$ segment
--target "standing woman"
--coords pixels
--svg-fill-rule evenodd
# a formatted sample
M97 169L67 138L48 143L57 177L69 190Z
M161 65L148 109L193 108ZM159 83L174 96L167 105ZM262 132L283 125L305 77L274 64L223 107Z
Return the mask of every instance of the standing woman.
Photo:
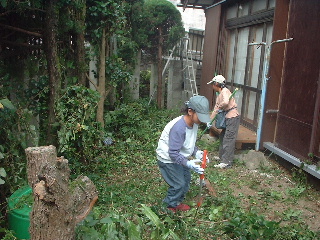
M233 96L230 100L231 93L229 89L225 85L225 78L221 75L217 75L209 82L206 84L211 84L214 91L218 92L219 94L216 99L216 103L214 107L213 111L210 117L212 119L215 117L219 110L223 110L227 112L226 117L226 128L222 130L219 136L220 143L219 148L219 153L220 163L213 166L219 168L227 168L232 166L234 157L235 145L239 127L240 120L240 116L237 110L237 105Z
M198 126L201 122L205 123L210 122L209 103L206 97L197 95L190 98L185 104L185 108L183 109L184 115L177 117L169 122L165 127L158 142L158 146L156 150L159 169L163 178L169 186L166 197L163 200L169 210L173 212L180 211L187 211L191 208L187 205L182 203L189 189L191 178L191 174L190 169L199 174L203 174L204 170L199 164L203 156L203 152L196 147L197 131L198 133Z

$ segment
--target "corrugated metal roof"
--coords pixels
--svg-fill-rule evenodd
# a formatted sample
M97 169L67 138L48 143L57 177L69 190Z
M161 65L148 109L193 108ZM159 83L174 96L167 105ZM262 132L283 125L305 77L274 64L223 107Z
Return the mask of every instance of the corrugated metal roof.
M203 9L212 5L220 1L214 0L181 0L181 4L178 4L178 6L182 7L182 5L184 9L187 8L201 8Z

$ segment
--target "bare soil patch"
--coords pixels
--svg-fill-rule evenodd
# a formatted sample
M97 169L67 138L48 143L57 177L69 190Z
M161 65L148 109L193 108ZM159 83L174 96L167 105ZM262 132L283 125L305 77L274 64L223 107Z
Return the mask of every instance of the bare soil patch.
M238 155L239 162L229 169L218 169L218 171L223 171L233 178L232 183L229 187L232 189L234 196L240 197L242 206L247 209L255 209L268 220L277 221L282 220L282 224L286 224L301 221L307 224L312 231L320 231L320 192L311 185L307 183L307 174L301 170L297 168L292 172L281 166L272 158L265 156L265 160L262 160L263 164L261 164L261 155L257 157L248 156L246 160L246 153L241 156ZM249 166L245 161L250 160ZM259 161L259 163L254 163L254 161ZM320 184L320 179L318 183Z

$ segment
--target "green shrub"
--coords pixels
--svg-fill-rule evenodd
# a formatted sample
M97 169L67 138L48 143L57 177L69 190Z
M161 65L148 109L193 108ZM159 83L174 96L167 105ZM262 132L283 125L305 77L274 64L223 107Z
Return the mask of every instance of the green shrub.
M133 139L138 140L144 142L148 142L151 136L152 139L158 131L162 131L162 129L169 120L170 122L172 115L172 111L159 110L153 106L149 106L146 101L141 100L125 104L122 104L113 111L106 114L105 119L106 127L106 131L113 133L114 137L124 140Z
M57 117L60 129L58 131L59 146L58 153L66 157L70 161L74 163L88 163L101 153L101 148L103 148L103 143L104 133L100 125L96 120L96 108L99 97L99 93L83 86L72 86L67 88L57 103L56 110Z
M30 120L32 117L32 113L27 109L22 108L18 106L13 105L10 100L6 99L0 99L0 102L2 106L0 109L0 126L1 124L0 133L0 163L5 172L5 176L1 173L1 177L6 177L7 181L3 179L8 185L15 185L13 190L17 189L19 185L24 185L26 177L26 158L24 150L30 146L34 146L37 144L37 140L35 132L35 126L30 124Z

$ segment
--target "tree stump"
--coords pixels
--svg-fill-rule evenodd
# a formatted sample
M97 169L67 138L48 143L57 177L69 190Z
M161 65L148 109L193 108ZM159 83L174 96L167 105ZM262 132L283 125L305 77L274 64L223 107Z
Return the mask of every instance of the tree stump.
M85 176L80 176L73 181L69 183L70 171L68 164L68 160L61 157L57 157L55 146L45 146L43 147L32 147L25 150L28 162L27 166L28 176L28 181L33 190L34 204L30 216L30 235L32 240L71 240L75 238L75 231L76 225L88 215L91 209L98 198L98 194L95 186L91 180Z

